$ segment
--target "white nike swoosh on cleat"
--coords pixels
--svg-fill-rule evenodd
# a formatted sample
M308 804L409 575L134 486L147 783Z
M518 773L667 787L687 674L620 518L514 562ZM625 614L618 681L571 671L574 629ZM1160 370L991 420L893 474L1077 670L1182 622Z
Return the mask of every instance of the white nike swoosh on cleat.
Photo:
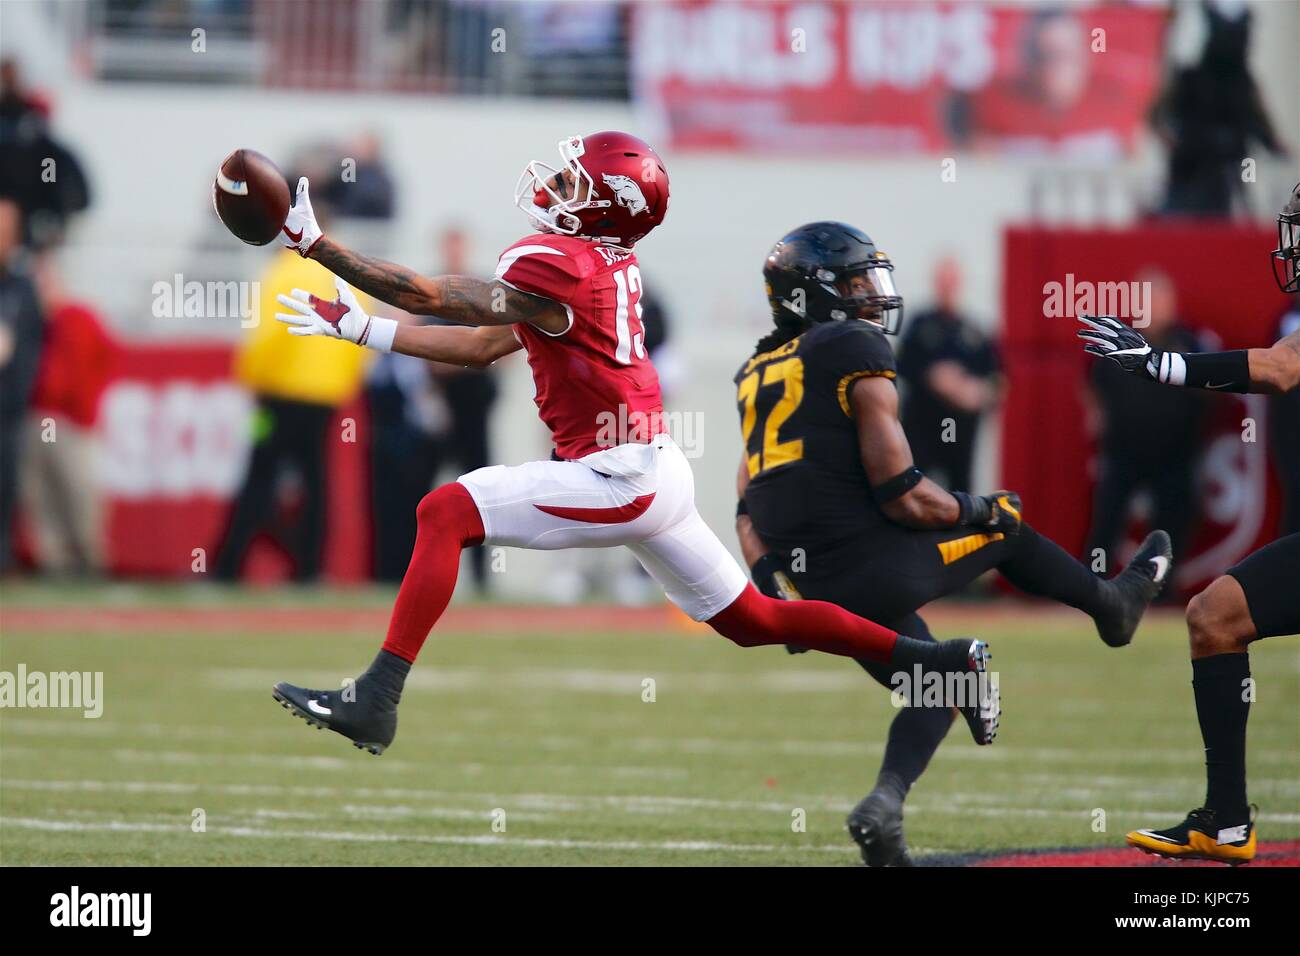
M1154 582L1159 583L1163 581L1168 572L1170 563L1168 558L1162 555L1158 555L1150 559L1151 563L1155 565L1156 571L1153 578Z
M1228 844L1242 841L1247 838L1247 824L1219 830L1216 841L1218 845Z
M328 715L333 714L331 709L320 704L315 699L309 700L307 705L310 710L317 714Z

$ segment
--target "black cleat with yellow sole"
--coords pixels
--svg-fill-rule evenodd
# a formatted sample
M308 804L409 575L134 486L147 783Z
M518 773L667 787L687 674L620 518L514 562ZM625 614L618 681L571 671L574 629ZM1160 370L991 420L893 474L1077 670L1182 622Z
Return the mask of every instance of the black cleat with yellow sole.
M1143 829L1130 832L1125 838L1128 844L1147 853L1173 859L1202 859L1237 865L1248 863L1255 858L1257 842L1253 807L1238 816L1226 817L1209 808L1199 808L1192 811L1182 823L1164 830Z

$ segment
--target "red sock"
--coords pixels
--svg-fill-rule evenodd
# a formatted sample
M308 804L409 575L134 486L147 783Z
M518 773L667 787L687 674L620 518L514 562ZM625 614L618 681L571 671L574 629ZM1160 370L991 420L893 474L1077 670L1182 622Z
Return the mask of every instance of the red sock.
M743 647L790 643L837 655L888 663L899 634L824 601L784 601L766 597L749 584L734 602L707 622L717 632Z
M449 603L456 584L462 548L482 543L485 531L477 507L464 485L451 483L434 490L424 497L417 508L418 528L416 543L393 610L383 649L413 663L430 631Z

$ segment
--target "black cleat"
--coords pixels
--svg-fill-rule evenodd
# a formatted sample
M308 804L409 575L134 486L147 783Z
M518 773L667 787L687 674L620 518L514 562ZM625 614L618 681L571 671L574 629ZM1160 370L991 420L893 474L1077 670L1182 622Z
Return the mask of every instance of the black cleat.
M976 683L977 699L973 706L958 706L977 745L991 745L997 736L1002 711L999 685L996 677L988 672L988 662L992 656L985 641L973 641L968 652L969 667L977 674Z
M999 729L1001 712L1000 689L988 671L988 663L992 655L986 642L966 637L943 642L946 651L950 646L953 652L960 655L946 671L958 671L965 680L948 685L958 698L949 703L961 712L976 745L992 745Z
M304 719L309 726L330 729L350 739L355 747L376 755L382 754L395 737L397 725L397 706L409 663L383 650L371 667L351 685L340 690L323 691L303 688L282 681L273 687L273 698L293 714Z
M1172 569L1172 551L1170 537L1164 530L1156 530L1149 534L1133 558L1120 574L1108 582L1113 594L1114 608L1110 613L1094 618L1099 635L1108 646L1119 647L1129 644L1147 608L1164 587Z
M865 865L869 867L909 867L914 865L908 853L902 825L902 798L887 788L877 787L855 807L846 820L847 831L860 848Z

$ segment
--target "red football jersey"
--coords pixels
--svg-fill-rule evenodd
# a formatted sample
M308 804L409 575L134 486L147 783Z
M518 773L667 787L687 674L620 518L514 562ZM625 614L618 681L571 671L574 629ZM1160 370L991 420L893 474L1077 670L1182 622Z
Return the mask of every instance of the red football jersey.
M580 238L540 233L524 237L502 253L495 276L513 288L562 303L569 315L567 331L553 335L521 322L513 330L528 353L540 418L551 429L558 456L571 460L627 442L646 443L662 431L662 402L658 376L647 356L641 319L641 278L636 256L631 251Z

